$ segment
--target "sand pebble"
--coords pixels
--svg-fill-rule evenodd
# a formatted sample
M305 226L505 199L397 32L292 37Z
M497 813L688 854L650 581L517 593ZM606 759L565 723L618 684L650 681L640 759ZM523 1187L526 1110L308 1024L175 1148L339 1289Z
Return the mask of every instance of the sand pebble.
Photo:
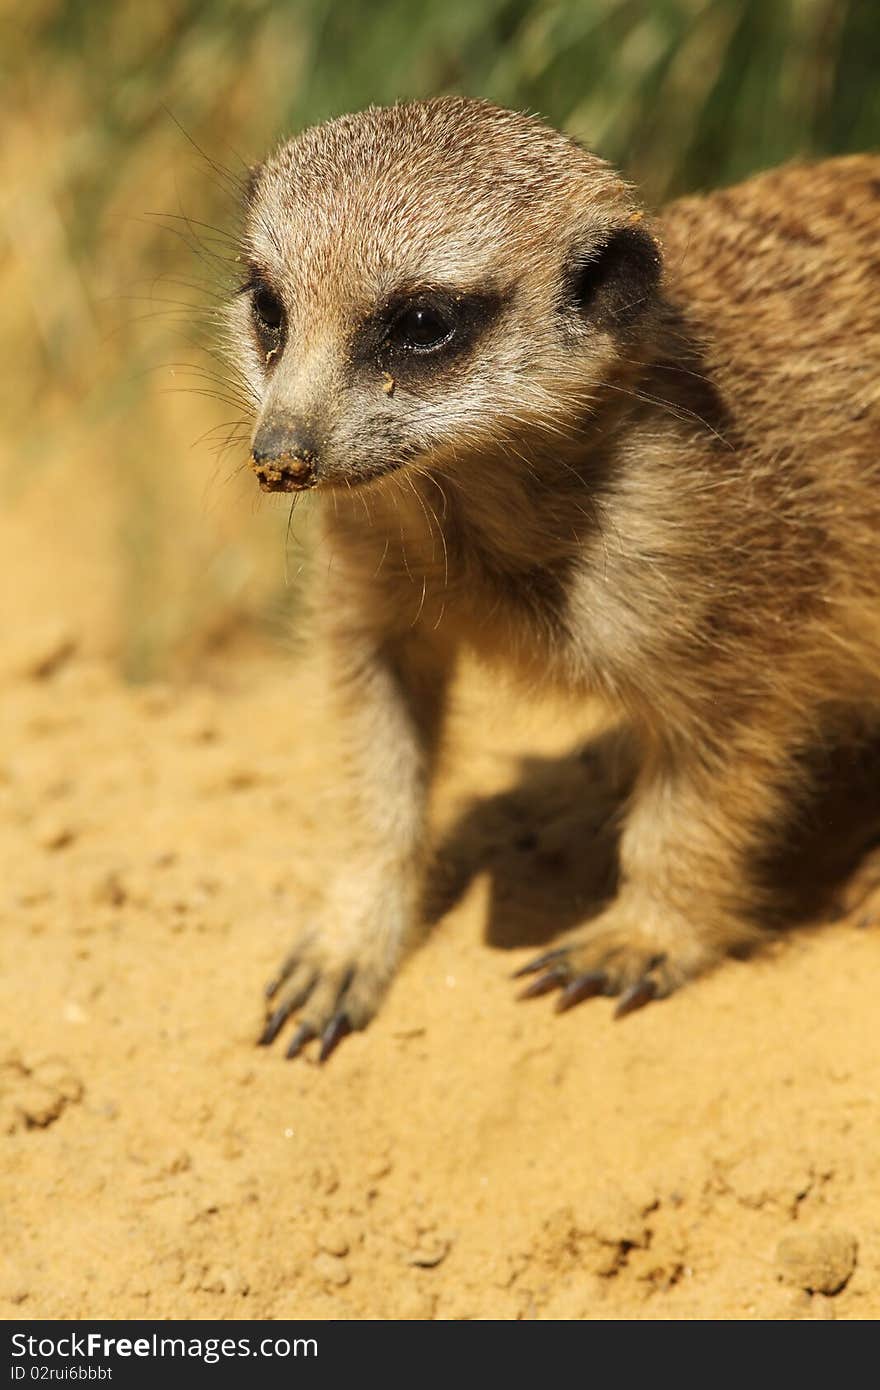
M777 1247L776 1260L781 1278L811 1293L835 1294L843 1288L855 1269L858 1247L856 1238L848 1231L838 1228L828 1228L823 1230L798 1232L782 1239Z
M190 1154L185 1150L181 1149L176 1151L172 1151L161 1166L160 1170L161 1176L172 1176L188 1172L192 1166L192 1160Z
M341 1257L349 1253L350 1245L350 1240L344 1228L336 1224L329 1224L319 1232L317 1240L318 1249L331 1255Z
M365 1170L368 1177L374 1180L377 1180L387 1176L391 1173L393 1166L391 1159L388 1155L382 1155L377 1157L368 1163Z
M444 1238L437 1238L422 1241L420 1245L408 1252L406 1259L409 1265L424 1268L433 1268L439 1265L447 1256L451 1247L451 1242Z
M246 1278L238 1268L230 1267L212 1266L205 1274L200 1284L201 1290L212 1293L221 1293L244 1295L249 1291L249 1284Z
M34 680L49 680L75 654L78 644L77 635L64 624L52 619L31 625L11 640L7 638L4 664L10 673Z
M67 848L75 842L79 829L65 821L60 821L53 818L48 818L37 828L36 842L43 849L54 852Z
M119 907L125 904L128 894L119 872L115 870L110 870L101 876L94 885L92 892L92 898L94 902L114 907Z

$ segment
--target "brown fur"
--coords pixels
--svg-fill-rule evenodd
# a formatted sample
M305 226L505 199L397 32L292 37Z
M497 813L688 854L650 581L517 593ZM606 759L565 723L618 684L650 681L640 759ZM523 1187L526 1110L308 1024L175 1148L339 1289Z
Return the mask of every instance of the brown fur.
M550 984L597 973L597 987L631 1001L666 992L755 938L774 907L755 865L796 795L806 749L844 737L880 713L880 286L880 158L856 157L765 173L732 190L671 204L653 226L643 219L631 192L605 164L533 119L461 99L370 110L309 131L280 150L256 176L244 239L251 280L232 310L237 356L260 404L254 447L267 486L316 486L331 563L318 594L328 697L350 760L345 789L359 832L318 926L297 944L269 1038L296 1007L303 1011L294 1051L310 1033L368 1022L412 933L423 859L425 797L455 653L466 646L532 685L601 696L629 727L639 764L621 833L619 888L613 903L568 942ZM473 309L457 355L389 354L381 307L436 288ZM254 286L268 286L284 313L281 329L253 328Z

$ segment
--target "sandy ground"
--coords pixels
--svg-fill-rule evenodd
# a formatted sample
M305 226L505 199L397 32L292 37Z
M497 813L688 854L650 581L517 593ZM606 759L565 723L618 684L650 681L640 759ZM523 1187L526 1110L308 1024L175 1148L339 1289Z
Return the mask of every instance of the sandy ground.
M253 1045L263 1017L262 990L323 872L320 786L328 738L305 671L282 655L226 657L202 685L124 687L110 663L76 650L64 628L45 624L6 647L1 671L0 838L4 966L2 984L2 1313L3 1317L412 1318L864 1318L880 1316L880 1065L876 1008L880 931L864 927L864 910L819 930L796 933L758 959L731 963L676 996L615 1023L604 999L557 1017L547 999L517 1004L510 973L589 897L589 816L601 802L587 761L566 755L583 732L553 709L518 713L472 680L458 695L458 757L437 793L438 861L430 931L369 1031L346 1040L325 1067Z

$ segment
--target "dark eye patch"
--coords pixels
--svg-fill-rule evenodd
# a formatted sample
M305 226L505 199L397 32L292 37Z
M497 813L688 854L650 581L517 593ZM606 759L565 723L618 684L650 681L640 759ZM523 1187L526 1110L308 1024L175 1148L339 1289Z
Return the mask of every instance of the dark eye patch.
M353 338L352 362L372 363L402 382L421 380L442 371L468 354L479 338L497 318L503 307L503 297L494 291L458 291L443 287L424 285L401 289L390 296L364 321Z
M254 330L267 364L280 351L286 336L287 317L282 298L272 287L262 272L256 267L251 267L248 277L239 289L238 293L249 295L251 303L251 313Z

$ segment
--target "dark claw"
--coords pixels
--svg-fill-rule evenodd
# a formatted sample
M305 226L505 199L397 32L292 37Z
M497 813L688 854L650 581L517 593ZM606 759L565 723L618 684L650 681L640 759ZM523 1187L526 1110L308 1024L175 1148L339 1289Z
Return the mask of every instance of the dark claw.
M315 981L311 980L308 984L295 995L286 1000L270 1017L258 1041L258 1045L266 1046L272 1043L286 1020L290 1015L302 1007L307 1000L312 991Z
M557 1012L563 1012L584 1000L605 993L608 982L607 974L600 971L593 971L577 977L567 985L557 1000L555 1005Z
M538 997L559 987L565 983L568 977L564 969L558 967L541 975L522 990L516 998L523 1000Z
M657 997L658 985L656 981L647 977L644 977L622 993L614 1012L614 1018L620 1018L640 1008Z
M286 1059L294 1059L300 1052L306 1043L317 1035L314 1029L310 1024L304 1023L299 1026L292 1039L287 1049L286 1054Z
M289 955L283 963L278 974L265 985L265 997L270 1000L274 997L278 990L294 971L298 963L298 955Z
M352 1031L351 1025L347 1016L343 1013L338 1013L330 1020L321 1037L321 1044L318 1061L324 1063L342 1039Z
M558 960L566 954L566 948L556 948L537 956L514 972L512 978L516 979L539 971L552 962Z
M286 1020L294 1010L297 1001L287 1001L276 1010L269 1018L266 1023L263 1031L258 1040L258 1046L268 1046L274 1041Z

